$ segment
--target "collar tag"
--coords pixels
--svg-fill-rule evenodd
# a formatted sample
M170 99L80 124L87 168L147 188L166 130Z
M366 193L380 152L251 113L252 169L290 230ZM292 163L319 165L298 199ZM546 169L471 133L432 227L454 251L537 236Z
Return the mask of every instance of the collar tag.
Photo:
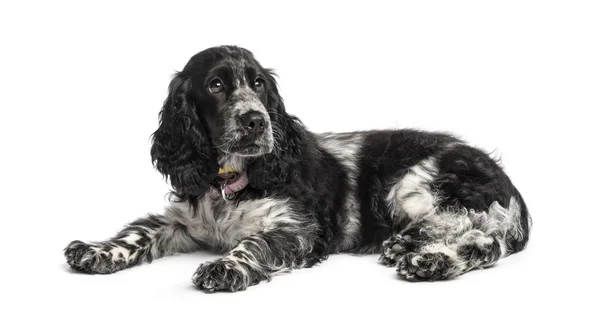
M225 170L220 169L219 173L219 177L223 180L218 188L211 187L209 193L212 199L215 200L221 198L226 201L231 201L237 197L239 191L243 190L248 184L248 179L246 171L238 173L232 171L227 173Z
M237 192L229 193L228 195L227 190L227 180L225 180L221 185L221 193L220 193L223 200L227 202L232 200L237 196Z

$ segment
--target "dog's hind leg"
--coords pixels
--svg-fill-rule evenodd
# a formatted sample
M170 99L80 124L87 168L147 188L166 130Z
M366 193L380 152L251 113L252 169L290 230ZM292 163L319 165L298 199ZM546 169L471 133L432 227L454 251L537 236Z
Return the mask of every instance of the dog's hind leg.
M449 279L475 268L492 266L502 255L502 248L500 240L495 236L473 228L467 217L454 216L451 218L444 215L436 215L430 219L426 219L393 236L383 244L383 250L382 259L387 265L396 267L399 275L405 279L412 281Z
M150 262L154 259L175 253L193 251L202 246L187 233L187 228L179 222L163 215L150 215L137 220L128 225L114 237L106 241L100 242L92 242L72 241L65 249L64 254L69 265L75 270L93 274L109 274L145 262Z
M464 209L456 209L448 208L444 210L437 209L436 212L415 222L411 222L402 230L383 243L382 261L389 266L395 266L400 276L410 281L431 280L439 280L455 277L472 269L489 267L495 263L501 258L515 252L510 243L519 235L515 226L519 223L511 214L511 208L505 208L494 202L489 208L487 212L477 212ZM514 199L509 206L514 207Z
M390 219L396 232L391 238L383 243L382 261L388 265L397 267L399 275L408 280L435 280L455 277L472 269L492 266L499 258L522 250L528 240L530 221L525 205L518 192L498 165L484 153L469 147L457 146L440 157L431 157L408 169L390 189L387 198L390 210Z

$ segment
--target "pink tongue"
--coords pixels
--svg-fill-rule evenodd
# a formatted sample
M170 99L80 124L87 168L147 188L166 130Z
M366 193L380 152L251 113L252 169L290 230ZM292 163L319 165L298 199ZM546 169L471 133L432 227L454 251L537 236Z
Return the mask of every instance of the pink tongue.
M245 170L244 172L240 173L239 176L236 181L233 182L226 185L225 190L225 194L232 194L237 192L241 190L247 186L248 182L247 174Z

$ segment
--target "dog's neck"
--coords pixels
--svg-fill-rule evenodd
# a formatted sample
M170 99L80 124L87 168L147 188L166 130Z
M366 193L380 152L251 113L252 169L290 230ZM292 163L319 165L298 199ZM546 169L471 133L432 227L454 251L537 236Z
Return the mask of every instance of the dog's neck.
M237 155L228 155L220 155L218 159L220 169L218 175L210 189L209 194L213 200L224 199L225 201L229 201L235 199L240 191L246 188L248 181L245 164L246 164L245 158Z
M220 168L228 172L233 172L240 173L246 170L246 161L244 157L237 155L229 154L219 156L218 160Z

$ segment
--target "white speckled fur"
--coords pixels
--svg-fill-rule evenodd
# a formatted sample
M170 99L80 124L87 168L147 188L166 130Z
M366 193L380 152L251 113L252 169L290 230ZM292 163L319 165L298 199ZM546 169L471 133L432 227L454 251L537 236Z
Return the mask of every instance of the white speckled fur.
M395 184L391 187L387 197L391 218L397 221L407 217L413 220L418 220L434 213L437 202L437 197L430 187L431 182L433 181L437 173L436 161L435 158L431 157L408 169L405 175Z
M206 243L221 251L226 251L231 249L243 239L253 234L269 231L278 223L294 223L298 221L289 209L289 200L285 199L264 198L251 201L242 201L236 206L235 202L226 202L222 200L213 201L210 197L204 197L198 203L198 217L192 217L190 207L185 203L172 202L170 206L166 208L166 216L173 220L187 227L187 231L191 237L201 242Z
M243 83L235 89L230 98L234 101L230 104L231 108L225 118L225 132L223 136L223 143L221 146L221 151L229 155L230 145L235 143L243 136L240 130L239 117L249 112L254 111L258 112L263 116L265 128L262 136L259 137L256 144L261 146L262 151L256 155L272 152L274 143L273 127L269 116L266 109L254 91L248 86Z

